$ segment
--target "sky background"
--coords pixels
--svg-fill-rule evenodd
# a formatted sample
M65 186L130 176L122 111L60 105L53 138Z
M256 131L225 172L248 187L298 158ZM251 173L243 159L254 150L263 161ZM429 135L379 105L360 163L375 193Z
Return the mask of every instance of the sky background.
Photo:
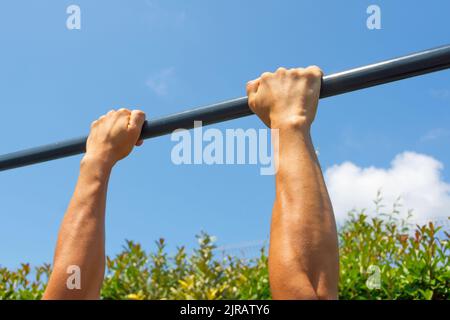
M194 107L245 95L245 83L266 71L273 71L280 66L295 67L316 64L327 74L445 44L450 43L450 1L370 1L358 0L336 1L269 1L263 0L193 1L96 0L61 1L2 0L0 15L0 154L86 134L92 121L112 108L142 108L150 119ZM377 190L382 188L388 205L398 196L402 196L404 208L416 208L416 219L448 216L450 211L450 72L446 71L327 99L321 101L313 130L313 137L330 191L338 220L343 219L346 211L354 207L370 209ZM172 251L176 245L195 246L195 234L203 230L217 237L219 245L227 246L268 239L271 209L274 196L273 176L261 176L257 165L174 166L169 156L174 144L168 136L150 140L115 168L111 179L107 205L107 253L113 255L121 249L125 238L141 242L146 249L153 249L155 240L162 236L168 240ZM15 268L22 262L40 263L51 261L59 226L76 181L80 156L0 173L0 265ZM367 30L367 6L379 4L382 14L382 30ZM255 116L213 126L222 130L226 128L265 128ZM68 30L66 9L72 3L81 7L81 30Z

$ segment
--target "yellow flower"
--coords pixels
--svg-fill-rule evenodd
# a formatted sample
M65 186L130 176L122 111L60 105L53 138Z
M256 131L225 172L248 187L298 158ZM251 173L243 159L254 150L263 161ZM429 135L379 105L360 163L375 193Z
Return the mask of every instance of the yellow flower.
M144 296L140 293L136 293L138 294L129 294L127 295L127 299L132 300L144 300Z

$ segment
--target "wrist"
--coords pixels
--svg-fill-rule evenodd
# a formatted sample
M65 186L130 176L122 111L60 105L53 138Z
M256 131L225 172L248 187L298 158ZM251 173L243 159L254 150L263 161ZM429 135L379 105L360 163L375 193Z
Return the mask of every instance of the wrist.
M281 119L277 118L271 119L271 128L280 130L285 131L296 131L302 134L310 135L311 122L307 120L304 116L294 115L292 116L285 117Z
M100 157L96 157L88 154L85 154L82 159L80 163L80 173L88 172L90 176L96 178L100 180L106 180L108 179L114 165L114 163L110 161Z

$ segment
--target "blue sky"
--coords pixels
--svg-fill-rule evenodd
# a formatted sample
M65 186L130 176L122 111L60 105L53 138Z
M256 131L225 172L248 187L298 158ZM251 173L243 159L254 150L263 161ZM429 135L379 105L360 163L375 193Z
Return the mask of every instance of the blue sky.
M264 71L274 71L278 66L294 67L315 64L321 66L326 74L449 43L449 21L450 1L383 1L379 0L317 1L168 1L120 0L35 1L10 0L2 2L0 13L0 103L1 109L0 154L85 134L91 121L112 108L137 106L147 112L149 119L194 107L244 95L246 82ZM170 160L170 152L174 144L168 135L149 141L116 167L111 180L107 207L107 253L117 253L126 239L137 240L150 250L158 237L165 237L171 245L195 245L194 235L202 229L218 237L219 246L267 239L274 191L273 177L260 175L256 165L206 166L175 166ZM324 169L350 162L358 169L375 168L383 177L392 172L391 161L408 150L414 157L399 163L426 163L432 168L422 176L434 178L423 189L441 190L437 197L446 209L449 202L450 160L450 72L446 71L321 101L313 132L313 137ZM25 261L35 264L51 261L59 225L75 184L80 156L0 173L0 264L12 268ZM366 8L371 4L378 4L382 12L382 30L366 29ZM67 30L66 25L66 7L75 3L81 7L81 30ZM218 128L264 128L255 116L214 126ZM398 178L407 186L415 179L414 170L405 177Z

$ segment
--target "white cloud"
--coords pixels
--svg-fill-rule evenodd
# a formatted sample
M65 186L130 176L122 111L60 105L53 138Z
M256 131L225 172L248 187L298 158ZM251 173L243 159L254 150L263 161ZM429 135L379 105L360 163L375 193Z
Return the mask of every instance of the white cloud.
M346 162L329 168L324 172L337 220L340 224L347 216L347 212L353 209L367 209L368 214L373 213L375 206L373 202L378 191L381 190L385 205L392 205L397 198L401 196L402 212L405 216L408 209L413 209L413 220L421 221L450 215L450 184L442 180L441 172L443 168L442 163L430 156L411 152L405 152L396 156L388 169L372 167L362 168L350 162Z
M156 95L161 96L167 95L169 86L170 84L174 79L175 71L173 67L169 67L169 68L164 69L159 72L152 75L147 79L146 84Z
M450 99L450 89L432 89L431 91L430 89L430 94L433 98L441 100L446 100Z
M431 141L450 136L450 131L449 129L441 128L436 128L429 131L419 139L421 140L419 141L424 142Z

